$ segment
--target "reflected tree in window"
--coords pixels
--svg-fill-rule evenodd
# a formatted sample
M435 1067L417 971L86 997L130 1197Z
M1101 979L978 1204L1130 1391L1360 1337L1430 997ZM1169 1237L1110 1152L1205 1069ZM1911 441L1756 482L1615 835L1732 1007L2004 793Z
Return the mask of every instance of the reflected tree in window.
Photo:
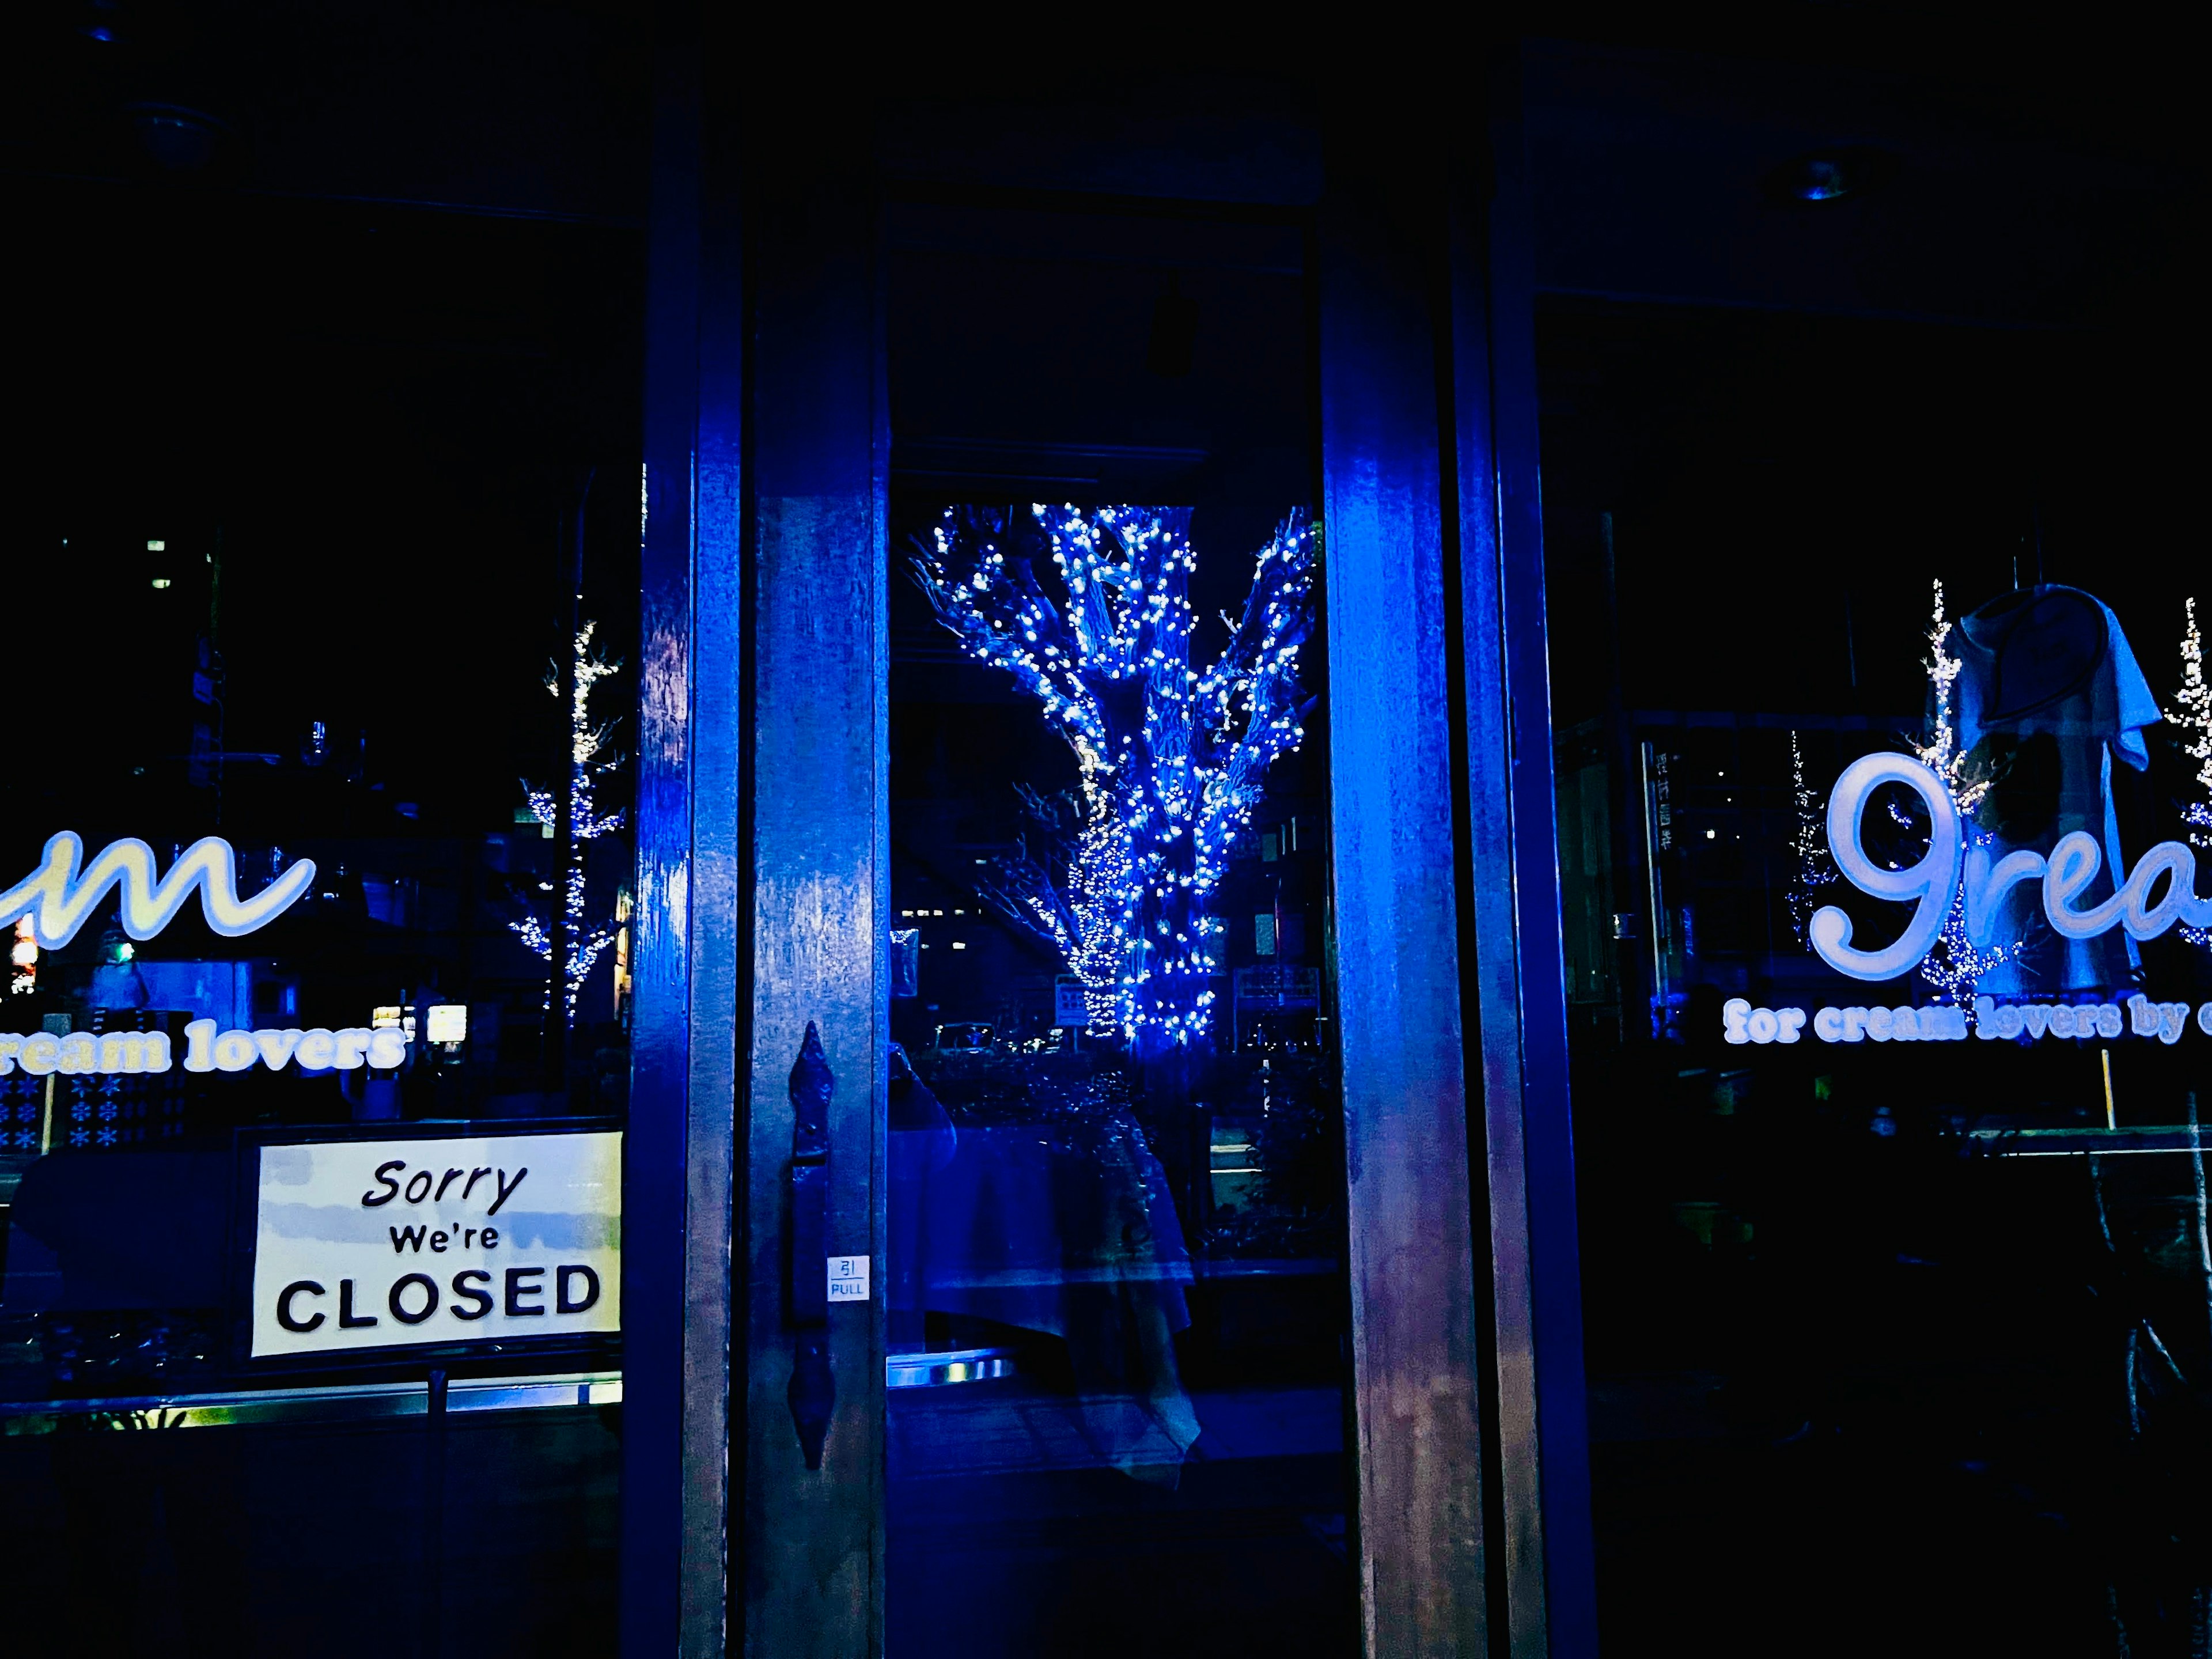
M1222 616L1229 641L1210 665L1194 663L1196 616L1187 595L1196 558L1188 536L1189 508L1117 506L1084 509L1035 505L1025 514L992 506L949 507L913 562L936 613L974 658L1013 677L1076 754L1080 799L1061 805L1029 798L1038 837L992 872L996 894L1053 943L1083 984L1093 1024L1120 1030L1143 1054L1191 1047L1211 1035L1222 927L1208 904L1260 800L1268 766L1302 743L1313 701L1302 678L1302 657L1314 627L1318 529L1295 512L1258 553L1241 617Z
M553 971L548 977L544 1008L552 1011L555 985L562 987L563 1025L573 1025L580 991L597 961L616 936L613 916L592 919L585 863L586 844L622 827L623 812L599 813L596 799L596 780L618 769L622 757L608 744L614 722L595 722L590 700L600 682L620 672L622 663L602 659L592 647L596 623L586 622L573 637L568 674L550 672L544 684L555 697L568 702L568 773L564 797L522 781L529 811L552 836L565 837L561 884L538 883L543 896L528 914L507 925Z
M2196 794L2182 809L2190 843L2197 848L2212 848L2212 686L2204 678L2202 637L2193 595L2185 599L2185 626L2180 646L2184 675L2175 708L2166 718L2187 736L2182 744L2183 754L2197 763L2193 780ZM2183 923L2178 931L2198 947L2212 947L2212 931Z
M1927 716L1921 739L1913 748L1917 757L1941 778L1956 805L1969 848L1991 846L1996 837L1974 822L1989 787L1987 778L1969 764L1969 754L1960 747L1956 712L1957 684L1964 665L1949 644L1954 624L1948 617L1943 583L1933 581L1929 627L1924 635L1930 651L1923 664L1928 684ZM1966 925L1964 883L1960 884L1943 928L1918 969L1921 978L1934 988L1936 1000L1972 1006L1979 980L2017 955L2016 945L1976 945Z

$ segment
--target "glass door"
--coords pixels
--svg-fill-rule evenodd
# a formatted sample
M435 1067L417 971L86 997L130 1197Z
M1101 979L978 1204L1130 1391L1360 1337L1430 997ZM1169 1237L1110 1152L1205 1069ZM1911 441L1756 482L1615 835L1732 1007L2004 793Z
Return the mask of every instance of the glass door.
M1079 1651L1349 1655L1358 1646L1357 1589L1349 1557L1345 1133L1331 956L1327 692L1306 237L1296 222L896 204L888 210L890 1067L883 1297L888 1343L886 1650L899 1656Z
M1206 156L1097 139L1097 172L1021 137L1067 114L984 103L866 122L832 106L754 103L744 120L742 307L721 231L705 238L702 364L744 366L743 442L723 418L699 442L699 568L743 567L746 871L750 910L736 1279L744 1382L732 1611L751 1651L830 1655L1235 1650L1437 1656L1466 1650L1483 1631L1476 1288L1455 860L1437 372L1425 272L1385 228L1371 171L1331 185L1305 129L1278 176L1238 172L1229 204L1197 202ZM1267 156L1242 118L1200 112L1224 143ZM1085 194L1107 175L1144 183L1146 196Z

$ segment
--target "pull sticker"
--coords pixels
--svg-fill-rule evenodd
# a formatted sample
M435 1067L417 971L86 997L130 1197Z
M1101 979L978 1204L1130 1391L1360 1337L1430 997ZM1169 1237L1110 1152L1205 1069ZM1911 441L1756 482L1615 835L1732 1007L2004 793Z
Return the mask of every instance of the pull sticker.
M871 1257L864 1256L827 1257L827 1295L830 1303L869 1301Z

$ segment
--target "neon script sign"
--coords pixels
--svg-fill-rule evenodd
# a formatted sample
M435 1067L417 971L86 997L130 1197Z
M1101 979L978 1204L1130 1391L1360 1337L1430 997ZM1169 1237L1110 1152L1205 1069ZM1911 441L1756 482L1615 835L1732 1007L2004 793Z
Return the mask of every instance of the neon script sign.
M2054 932L2065 939L2087 939L2119 927L2137 941L2157 937L2179 921L2198 927L2212 925L2212 902L2194 893L2195 858L2187 843L2168 840L2151 848L2122 881L2116 869L2113 896L2084 909L2074 904L2103 866L2103 853L2094 836L2078 830L2060 838L2049 856L2021 848L1992 862L1986 848L1966 848L1959 811L1942 778L1914 757L1873 753L1847 767L1832 793L1826 823L1836 869L1853 885L1871 896L1916 905L1911 921L1896 941L1875 951L1851 948L1853 921L1838 907L1823 907L1810 919L1809 939L1820 957L1839 973L1864 981L1888 981L1916 969L1932 949L1963 889L1966 932L1977 948L1989 946L2004 899L2015 885L2039 884L2044 911ZM1887 869L1876 864L1862 845L1862 820L1876 788L1893 782L1917 793L1929 814L1929 846L1920 860L1906 869ZM2154 900L2161 875L2169 878Z
M314 862L301 859L249 900L238 897L234 848L220 837L204 837L188 847L157 882L154 851L135 837L112 842L84 867L82 840L74 832L63 831L47 841L40 864L21 881L0 894L0 927L30 915L39 945L51 949L68 944L112 889L120 888L121 925L131 938L140 942L154 937L173 920L191 893L198 891L207 926L221 937L240 937L266 925L302 897L315 878Z

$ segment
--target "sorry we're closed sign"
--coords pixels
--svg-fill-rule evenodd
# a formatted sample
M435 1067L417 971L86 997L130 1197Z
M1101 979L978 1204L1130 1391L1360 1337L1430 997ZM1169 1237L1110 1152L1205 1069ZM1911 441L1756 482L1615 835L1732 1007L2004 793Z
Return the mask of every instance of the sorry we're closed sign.
M620 1329L621 1134L611 1131L264 1146L259 1153L251 1352L255 1358L371 1350L392 1346L613 1333Z

